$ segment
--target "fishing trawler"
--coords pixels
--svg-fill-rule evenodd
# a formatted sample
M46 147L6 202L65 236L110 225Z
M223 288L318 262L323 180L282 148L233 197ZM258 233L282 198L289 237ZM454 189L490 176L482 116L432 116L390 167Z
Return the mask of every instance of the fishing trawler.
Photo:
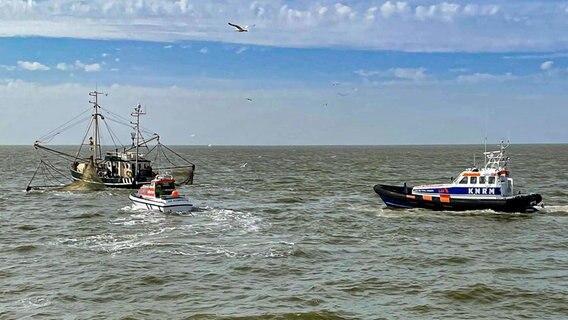
M388 207L399 208L422 208L436 210L458 211L473 210L483 210L487 209L504 212L533 212L538 210L534 207L541 202L542 198L540 194L514 194L514 184L507 167L509 163L510 158L506 156L505 149L509 146L501 143L498 151L484 152L485 158L484 168L470 168L465 170L454 180L448 184L421 185L412 187L407 185L399 186L380 184L374 186L375 191Z
M72 154L60 148L50 147L45 144L64 131L76 125L79 121L73 123L74 119L61 126L33 144L34 148L40 152L40 163L26 189L27 191L61 186L66 181L78 181L93 185L117 188L138 188L143 185L150 184L157 173L166 170L174 170L185 175L183 183L192 184L195 165L168 147L160 143L160 136L155 133L143 132L150 137L145 138L140 125L140 117L146 114L139 103L131 114L135 121L129 121L100 106L98 102L101 92L94 91L89 94L95 101L88 101L92 104L91 115L85 118L90 120L82 141L76 153ZM130 145L123 145L108 124L107 120L128 126L132 128ZM103 137L103 124L109 134L114 146L102 145ZM68 169L71 175L64 174ZM39 184L35 180L42 180Z
M151 181L150 185L144 185L136 192L129 195L129 199L133 202L133 207L136 209L140 209L155 210L166 213L173 212L185 212L193 210L193 206L185 196L179 194L179 191L176 189L174 177L170 175L158 175Z

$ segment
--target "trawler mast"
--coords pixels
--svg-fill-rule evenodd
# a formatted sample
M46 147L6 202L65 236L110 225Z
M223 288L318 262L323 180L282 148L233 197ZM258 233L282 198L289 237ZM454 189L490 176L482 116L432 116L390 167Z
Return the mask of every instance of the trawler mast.
M101 117L101 119L104 119L102 114L99 111L100 107L98 104L98 95L103 94L108 95L104 93L96 91L89 92L89 96L95 97L94 101L89 100L89 103L93 104L92 122L94 123L93 128L93 140L90 139L91 148L92 154L92 159L95 164L99 159L102 159L102 155L98 155L101 151L99 147L100 141L100 135L98 119Z
M140 116L145 114L147 113L143 112L140 104L139 104L134 108L134 112L131 113L132 116L136 118L136 122L132 122L130 123L134 125L134 132L136 141L135 148L135 166L133 172L133 173L136 178L137 174L139 156L140 136Z

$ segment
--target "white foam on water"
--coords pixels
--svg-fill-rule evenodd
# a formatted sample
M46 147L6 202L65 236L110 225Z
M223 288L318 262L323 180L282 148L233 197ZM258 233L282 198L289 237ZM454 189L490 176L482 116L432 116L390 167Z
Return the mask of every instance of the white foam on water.
M25 310L41 308L51 305L51 301L46 297L29 297L31 298L27 298L20 300L21 307Z
M230 229L240 229L247 232L257 232L260 230L263 219L254 215L249 212L245 212L237 211L229 209L222 209L208 208L206 207L205 213L215 221L220 223L217 225Z
M568 215L568 205L564 205L554 206L555 205L547 206L545 203L544 208L538 206L536 207L539 212L549 214L564 214Z
M150 247L176 244L178 243L165 243L161 241L167 237L167 234L176 229L175 227L164 227L153 231L130 234L122 234L118 235L109 233L78 238L70 238L61 240L60 243L67 246L82 249L99 252L116 253L128 250L144 247Z

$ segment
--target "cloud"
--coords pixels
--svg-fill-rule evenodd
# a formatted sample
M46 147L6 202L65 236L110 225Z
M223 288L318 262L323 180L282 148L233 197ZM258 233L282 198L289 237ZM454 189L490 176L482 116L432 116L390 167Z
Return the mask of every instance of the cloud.
M466 75L461 75L456 78L458 83L473 83L494 82L501 82L512 81L518 78L511 73L499 74L477 73Z
M395 3L390 1L386 1L380 8L381 15L385 18L389 18L394 15L396 14L400 14L402 15L407 14L410 12L410 8L408 4L405 2L397 2Z
M99 63L87 64L80 62L82 61L76 60L74 64L60 63L56 64L56 69L63 71L74 70L82 70L86 72L97 72L101 70L101 66Z
M399 80L419 82L427 79L426 70L425 68L392 68L385 70L362 70L364 69L356 70L354 73L364 78L380 78L384 80Z
M425 73L426 69L424 68L420 68L416 69L412 68L396 68L391 70L394 76L395 77L399 79L403 79L407 80L418 81L424 80L426 77Z
M356 14L349 6L341 4L342 3L336 3L335 6L336 12L338 16L343 17L354 18Z
M367 10L365 14L365 19L370 20L374 20L375 18L375 12L380 8L376 7L372 7L368 9Z
M459 4L443 2L443 3L437 5L423 6L417 6L415 10L415 15L418 19L423 21L429 19L440 19L448 21L452 21L460 12L460 6Z
M448 70L450 71L448 72L457 73L464 73L470 71L466 68L452 68Z
M201 48L199 51L201 54L207 54L208 52L208 48L206 47Z
M17 64L19 68L30 71L45 71L50 70L50 68L38 62L21 61L17 61Z
M564 58L568 58L568 52L554 52L552 53L542 53L528 54L514 55L504 56L503 59L517 59L521 60L528 59L526 60L533 59L539 59L537 60L545 59Z
M568 50L568 24L564 6L555 6L543 0L525 1L495 1L499 5L452 0L414 1L320 0L316 1L254 0L245 5L240 1L229 0L209 1L169 0L134 0L130 1L104 0L52 0L32 1L10 0L0 4L0 36L31 36L91 39L119 39L166 42L194 40L285 47L342 47L378 50L487 52L536 51L551 51ZM248 25L257 25L253 32L237 35L227 26L226 13L230 13L233 20Z
M541 69L541 70L545 71L550 70L553 68L554 64L554 62L552 61L546 61L542 63L540 67Z
M11 65L0 65L0 69L2 69L8 71L13 71L17 68L15 66Z

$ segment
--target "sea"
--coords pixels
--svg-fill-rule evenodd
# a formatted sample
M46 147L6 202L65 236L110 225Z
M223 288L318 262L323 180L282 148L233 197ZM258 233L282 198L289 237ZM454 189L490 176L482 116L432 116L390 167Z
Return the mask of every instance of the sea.
M484 145L432 146L276 146L272 147L200 146L171 146L196 164L194 185L180 187L180 192L190 198L198 210L184 215L132 210L128 190L24 192L40 160L31 146L0 146L0 319L396 319L568 319L568 145L512 145L507 149L511 160L510 169L517 191L541 193L544 201L538 212L527 214L507 214L490 211L438 212L387 208L373 190L376 183L407 185L447 182L466 168L482 165Z

